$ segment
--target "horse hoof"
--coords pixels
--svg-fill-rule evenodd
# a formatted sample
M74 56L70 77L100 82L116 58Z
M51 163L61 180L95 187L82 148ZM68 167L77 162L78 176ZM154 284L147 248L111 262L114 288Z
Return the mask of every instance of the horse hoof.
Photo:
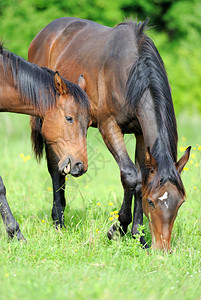
M147 249L149 249L150 248L146 241L145 240L144 236L141 236L140 238L140 242L142 246L142 248Z
M20 230L18 230L15 234L17 237L18 241L21 241L26 243L27 241L23 235L22 234Z
M108 232L107 235L110 240L115 240L120 237L120 233L118 224L116 223L114 224L110 227Z

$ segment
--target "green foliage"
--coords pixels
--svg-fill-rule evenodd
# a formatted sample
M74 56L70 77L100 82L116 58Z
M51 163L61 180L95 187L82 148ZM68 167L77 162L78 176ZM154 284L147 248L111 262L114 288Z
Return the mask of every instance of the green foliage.
M165 20L167 21L167 28L172 32L176 34L177 38L183 37L182 38L188 37L190 39L193 32L197 32L199 35L201 32L201 2L198 0L194 0L192 1L174 1L172 4L171 8L170 8L165 16Z

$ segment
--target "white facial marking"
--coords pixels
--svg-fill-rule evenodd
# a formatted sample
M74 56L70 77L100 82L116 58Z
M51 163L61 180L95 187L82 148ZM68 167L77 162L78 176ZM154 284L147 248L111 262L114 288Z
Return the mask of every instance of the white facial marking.
M168 208L168 205L166 201L165 200L169 199L168 198L168 194L167 191L166 191L163 196L162 196L158 198L159 200L164 201L164 203L167 208Z
M166 191L163 196L159 197L158 199L162 201L167 200L168 196L168 195L167 191Z

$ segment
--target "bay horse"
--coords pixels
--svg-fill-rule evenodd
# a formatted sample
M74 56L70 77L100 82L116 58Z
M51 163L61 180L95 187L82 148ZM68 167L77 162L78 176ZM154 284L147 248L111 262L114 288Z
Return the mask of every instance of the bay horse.
M157 249L163 249L169 251L171 247L171 235L173 224L179 208L185 199L185 192L180 175L189 158L190 152L190 146L185 152L181 159L177 162L177 127L170 88L165 68L162 60L154 43L145 33L148 21L139 23L130 21L121 23L113 28L101 25L91 21L67 17L54 20L38 33L31 43L28 52L28 59L36 64L57 70L66 78L74 82L80 73L84 74L86 81L86 91L90 100L92 126L98 128L106 145L118 164L125 197L119 212L119 218L120 228L116 223L108 230L108 237L112 239L117 229L123 236L127 231L128 226L132 221L131 207L133 195L135 200L131 233L135 236L139 234L138 226L143 224L143 211L148 218L152 237L152 248ZM54 193L53 210L57 209L59 215L63 213L58 208L65 203L64 190L59 188L64 184L64 175L49 172L53 180ZM136 138L135 165L127 153L123 135L128 133L134 133ZM145 238L141 235L140 240L143 246L148 247ZM36 130L33 121L32 134ZM38 145L39 141L34 139L33 144ZM49 165L49 155L47 150L47 157ZM62 227L63 222L59 222Z
M6 51L0 43L0 112L9 112L27 114L40 118L40 138L45 140L48 148L48 155L51 166L51 171L58 172L58 174L66 174L70 173L74 176L79 176L86 172L88 166L86 141L87 129L90 123L89 106L87 95L83 90L85 83L84 76L79 77L80 86L70 82L61 77L58 72L54 72L46 68L41 68L8 51ZM1 178L0 185L0 211L8 233L12 238L16 233L20 239L19 225L14 219L7 203L5 188ZM39 150L36 145L35 151ZM37 136L37 127L35 133Z

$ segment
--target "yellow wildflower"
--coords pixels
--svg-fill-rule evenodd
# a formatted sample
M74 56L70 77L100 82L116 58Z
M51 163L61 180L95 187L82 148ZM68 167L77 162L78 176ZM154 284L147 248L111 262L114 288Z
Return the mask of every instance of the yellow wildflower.
M49 192L52 191L52 189L49 185L47 189Z
M30 155L24 156L24 154L20 154L20 156L23 160L25 163L26 161L31 159L31 156Z
M109 206L113 206L113 203L111 202L108 203Z
M197 146L199 147L196 149L201 150L201 146Z
M110 215L114 215L114 212L110 212Z
M196 156L195 153L192 153L191 157L193 158L191 159L195 159Z
M45 220L41 220L42 223L45 223Z
M118 210L116 210L115 209L114 214L118 214Z
M179 147L180 152L184 152L188 147L188 146L184 147Z
M97 206L100 206L100 203L97 203Z
M112 221L113 219L113 217L110 217L109 220Z
M185 168L184 166L183 171L188 171L190 169L186 167Z
M194 186L194 190L198 189L196 188L198 187Z
M195 167L198 167L200 165L197 163L196 162Z

